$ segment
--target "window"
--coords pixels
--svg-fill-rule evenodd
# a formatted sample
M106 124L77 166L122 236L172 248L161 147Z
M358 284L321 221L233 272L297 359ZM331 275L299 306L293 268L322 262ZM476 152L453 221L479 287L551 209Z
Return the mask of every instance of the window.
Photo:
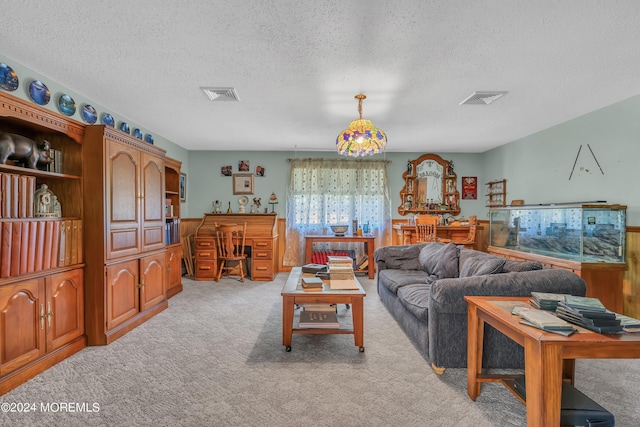
M360 225L368 223L370 231L380 238L390 226L390 204L386 169L387 161L379 160L291 159L289 191L287 197L287 253L285 253L285 265L299 265L303 260L301 251L304 247L304 235L331 233L329 226L338 224L351 225L353 219L357 219Z

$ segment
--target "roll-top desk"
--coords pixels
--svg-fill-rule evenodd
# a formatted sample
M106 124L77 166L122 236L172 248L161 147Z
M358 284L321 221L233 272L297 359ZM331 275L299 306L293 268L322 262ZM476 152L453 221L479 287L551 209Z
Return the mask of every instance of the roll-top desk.
M195 233L195 280L213 280L217 273L218 264L215 237L216 224L235 224L242 225L245 221L247 225L245 246L250 248L249 263L249 268L251 280L258 281L269 281L274 279L277 272L277 258L276 253L278 236L277 231L277 214L273 213L261 214L231 213L224 214L206 213L203 218Z

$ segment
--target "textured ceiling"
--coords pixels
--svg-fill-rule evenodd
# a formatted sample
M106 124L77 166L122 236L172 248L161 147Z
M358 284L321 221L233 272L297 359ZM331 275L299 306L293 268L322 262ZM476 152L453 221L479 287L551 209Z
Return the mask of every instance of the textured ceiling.
M640 1L548 0L544 1L430 0L233 0L158 1L154 0L70 1L0 0L2 20L0 27L1 53L161 136L191 150L334 150L336 134L357 117L356 93L366 93L363 114L388 134L388 151L482 152L640 93ZM199 90L200 86L234 86L242 102L212 102ZM507 95L489 106L457 105L475 91L509 91Z

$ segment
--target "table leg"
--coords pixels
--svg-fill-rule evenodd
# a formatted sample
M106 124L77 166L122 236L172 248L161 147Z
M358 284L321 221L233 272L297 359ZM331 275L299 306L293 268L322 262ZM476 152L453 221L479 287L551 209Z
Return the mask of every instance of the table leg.
M311 263L312 257L313 240L307 238L305 241L305 264L307 264Z
M374 258L375 244L373 240L372 240L370 244L366 242L365 243L365 250L367 251L368 263L368 278L370 279L374 279L375 275L375 270L376 264L375 266Z
M351 299L352 309L352 317L354 333L354 340L355 346L360 347L360 351L364 351L364 297L355 297Z
M291 348L293 329L294 308L295 302L294 297L288 296L283 296L283 303L282 338L282 342L288 352Z
M467 362L468 384L468 395L474 402L481 391L481 383L478 382L477 377L481 373L483 352L483 342L484 322L478 318L477 307L472 304L468 304L468 339Z
M527 412L527 427L533 427L560 426L563 363L561 346L545 344L533 339L526 339L524 347L525 351L526 404Z

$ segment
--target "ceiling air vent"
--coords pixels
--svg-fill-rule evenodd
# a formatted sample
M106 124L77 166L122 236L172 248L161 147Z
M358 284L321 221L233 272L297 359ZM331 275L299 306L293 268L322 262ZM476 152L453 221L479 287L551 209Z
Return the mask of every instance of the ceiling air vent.
M201 87L201 89L210 100L215 102L224 101L234 101L239 102L240 100L234 88L230 87Z
M469 105L487 105L495 101L505 95L508 91L476 91L471 95L459 104L460 105L466 104Z

